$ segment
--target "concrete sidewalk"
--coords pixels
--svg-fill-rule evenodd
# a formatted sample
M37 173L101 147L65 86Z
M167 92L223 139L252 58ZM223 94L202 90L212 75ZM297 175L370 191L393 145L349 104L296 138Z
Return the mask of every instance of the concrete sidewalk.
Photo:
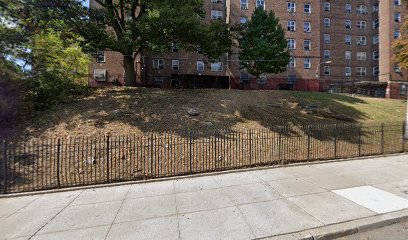
M313 229L364 218L383 220L386 213L398 211L407 214L408 202L408 155L386 157L279 168L249 171L175 180L82 190L0 199L0 239L186 239L247 239L262 238L302 231L313 233Z

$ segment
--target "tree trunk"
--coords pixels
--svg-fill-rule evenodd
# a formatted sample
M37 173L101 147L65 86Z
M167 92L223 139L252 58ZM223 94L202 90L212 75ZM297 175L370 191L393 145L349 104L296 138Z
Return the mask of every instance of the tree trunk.
M134 58L133 60L132 54L125 54L123 61L125 72L125 86L136 86L136 72L134 62Z

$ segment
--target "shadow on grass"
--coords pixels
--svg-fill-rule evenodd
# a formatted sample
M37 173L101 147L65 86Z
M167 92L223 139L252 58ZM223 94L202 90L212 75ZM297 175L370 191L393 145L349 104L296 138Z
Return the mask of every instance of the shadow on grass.
M331 138L325 130L319 129L312 131L305 126L309 124L318 125L327 124L332 125L345 122L329 116L321 116L305 112L304 106L310 105L318 109L329 109L333 112L347 116L350 122L357 122L366 118L364 113L349 105L354 104L367 104L364 100L348 96L324 93L277 91L251 91L207 89L193 90L182 90L135 88L111 88L96 91L93 95L67 104L55 107L47 112L41 113L30 127L30 131L22 132L26 139L40 136L44 132L53 128L57 125L64 124L67 132L72 131L74 135L90 136L96 131L100 134L110 134L115 135L153 132L159 134L163 134L171 131L184 137L185 130L190 130L204 132L211 136L216 130L221 129L225 131L236 130L243 126L247 128L263 128L286 135L293 134L298 128L304 132L308 131L315 138L320 139ZM190 116L187 112L188 108L194 108L201 113L197 116ZM124 128L109 128L108 124L118 123L114 126L127 126ZM75 132L79 123L84 129L80 133ZM284 132L278 126L288 126L292 126ZM337 135L347 141L355 141L355 139L348 140L348 136ZM48 116L45 120L43 116Z

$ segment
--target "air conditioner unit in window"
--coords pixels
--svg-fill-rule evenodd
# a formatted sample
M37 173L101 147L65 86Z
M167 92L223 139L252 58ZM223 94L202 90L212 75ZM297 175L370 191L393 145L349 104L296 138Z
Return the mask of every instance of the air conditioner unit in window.
M241 9L244 10L248 10L248 6L244 5L241 5Z
M107 78L106 69L94 69L94 72L93 77L95 80L96 81L106 81Z

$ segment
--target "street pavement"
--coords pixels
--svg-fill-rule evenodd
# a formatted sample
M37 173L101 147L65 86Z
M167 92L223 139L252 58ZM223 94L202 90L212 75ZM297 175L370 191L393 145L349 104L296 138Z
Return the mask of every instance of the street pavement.
M195 239L249 239L262 238L291 233L374 216L402 210L408 208L408 155L395 156L265 169L204 176L145 183L137 183L118 186L78 190L8 198L0 198L0 239L62 239Z

